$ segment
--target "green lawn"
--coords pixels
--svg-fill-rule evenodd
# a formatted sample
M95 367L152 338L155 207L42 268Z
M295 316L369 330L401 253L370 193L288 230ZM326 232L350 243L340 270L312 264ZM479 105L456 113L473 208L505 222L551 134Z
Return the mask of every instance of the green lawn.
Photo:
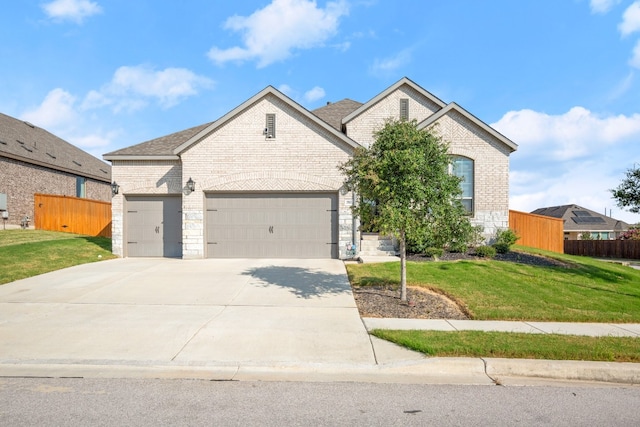
M626 337L595 337L549 334L536 334L466 331L451 332L433 331L416 331L376 330L371 334L430 356L449 357L480 357L567 360L580 360L640 363L640 338Z
M541 267L494 260L481 260L446 262L407 262L407 281L409 285L426 287L450 296L466 306L474 319L489 320L521 320L587 322L614 322L625 323L640 322L640 271L623 265L595 260L590 258L533 251L559 259L566 263L568 267ZM399 284L399 263L346 265L352 285ZM524 247L517 249L530 251Z
M100 237L92 237L66 233L35 230L12 229L10 230L0 230L0 285L17 280L76 265L108 259L117 258L111 252L111 239Z

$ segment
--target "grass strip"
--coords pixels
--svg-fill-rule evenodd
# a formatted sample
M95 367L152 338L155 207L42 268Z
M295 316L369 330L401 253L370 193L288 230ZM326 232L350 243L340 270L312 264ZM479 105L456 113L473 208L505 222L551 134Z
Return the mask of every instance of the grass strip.
M419 286L435 290L451 297L466 306L474 319L491 320L526 320L580 322L612 322L627 323L640 322L640 271L623 265L596 260L587 257L553 254L552 256L566 263L565 267L536 266L496 260L472 260L407 263L407 284L413 286ZM398 286L400 277L399 263L381 263L377 264L349 264L347 269L352 285L364 286L384 284Z
M617 362L640 362L640 338L632 337L597 337L551 334L537 334L470 331L445 332L441 331L401 330L373 330L372 335L433 357L479 357L566 360L606 361Z
M100 237L94 237L55 232L45 232L33 230L2 230L0 234L0 284L4 284L9 282L77 265L92 262L116 258L111 252L111 239Z

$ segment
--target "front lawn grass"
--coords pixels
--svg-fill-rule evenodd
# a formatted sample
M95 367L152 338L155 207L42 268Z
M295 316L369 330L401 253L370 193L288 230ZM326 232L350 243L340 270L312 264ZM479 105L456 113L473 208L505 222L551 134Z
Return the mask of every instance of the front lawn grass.
M518 247L518 250L544 254L567 263L564 267L543 267L496 260L475 260L424 262L407 262L407 284L432 289L449 296L466 306L473 319L484 320L522 320L584 322L606 322L629 323L640 321L640 271L623 265L601 261L585 257L548 253ZM352 285L361 286L387 284L399 286L399 263L384 263L380 264L349 264L347 269Z
M628 337L596 337L550 334L537 334L467 331L447 332L435 331L373 330L372 335L387 340L433 357L479 357L563 360L579 360L640 363L640 338Z
M85 236L67 233L35 230L12 229L10 230L0 230L0 285L17 280L81 264L116 258L111 252L111 238Z

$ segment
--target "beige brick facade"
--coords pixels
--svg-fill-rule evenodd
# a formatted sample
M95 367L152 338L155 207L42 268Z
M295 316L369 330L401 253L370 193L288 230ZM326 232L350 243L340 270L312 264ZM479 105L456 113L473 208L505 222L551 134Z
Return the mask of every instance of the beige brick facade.
M113 178L120 186L120 194L113 198L113 251L124 256L125 229L124 218L126 195L165 194L182 194L182 253L184 258L201 258L207 256L205 239L206 221L205 208L206 194L218 192L246 193L321 192L337 194L339 207L338 212L339 257L344 258L348 244L360 242L356 219L350 213L355 197L350 193L342 194L344 178L337 167L349 159L356 145L368 146L372 143L374 131L382 127L386 119L400 117L400 99L408 99L409 119L425 123L429 118L438 116L433 124L450 146L451 153L474 159L474 223L484 226L487 237L508 225L508 191L509 155L516 147L505 138L501 138L462 110L443 108L447 105L408 80L404 79L372 100L356 110L343 121L346 135L301 107L272 88L267 88L217 121L148 142L148 150L144 144L105 155L113 164ZM275 135L271 138L265 134L266 116L275 114ZM190 177L196 184L194 193L186 190L186 182Z
M451 154L467 157L474 161L474 211L471 220L474 225L484 226L484 235L488 239L495 235L497 229L508 229L509 207L509 152L508 148L459 112L452 111L436 121L433 130L449 143L449 150Z
M353 139L365 147L369 147L374 141L374 133L383 127L386 120L392 118L396 120L400 118L400 99L407 99L409 104L408 112L409 116L409 120L414 120L420 122L428 117L441 108L432 100L410 87L406 86L401 86L396 90L391 92L384 98L374 104L361 114L346 123L346 134Z

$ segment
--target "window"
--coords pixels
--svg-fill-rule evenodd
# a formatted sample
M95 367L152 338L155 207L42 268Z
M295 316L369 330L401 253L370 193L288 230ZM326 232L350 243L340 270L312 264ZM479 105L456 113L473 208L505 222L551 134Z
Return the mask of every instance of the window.
M82 177L77 177L76 180L76 197L83 198L87 197L86 196L86 178Z
M401 99L400 100L400 120L409 120L409 100L405 98Z
M276 116L277 115L269 113L271 114L266 114L266 119L265 134L266 138L270 139L276 137Z
M454 156L452 159L452 173L456 176L462 178L461 184L462 191L461 202L469 214L473 214L474 208L474 161L470 158L459 156Z

